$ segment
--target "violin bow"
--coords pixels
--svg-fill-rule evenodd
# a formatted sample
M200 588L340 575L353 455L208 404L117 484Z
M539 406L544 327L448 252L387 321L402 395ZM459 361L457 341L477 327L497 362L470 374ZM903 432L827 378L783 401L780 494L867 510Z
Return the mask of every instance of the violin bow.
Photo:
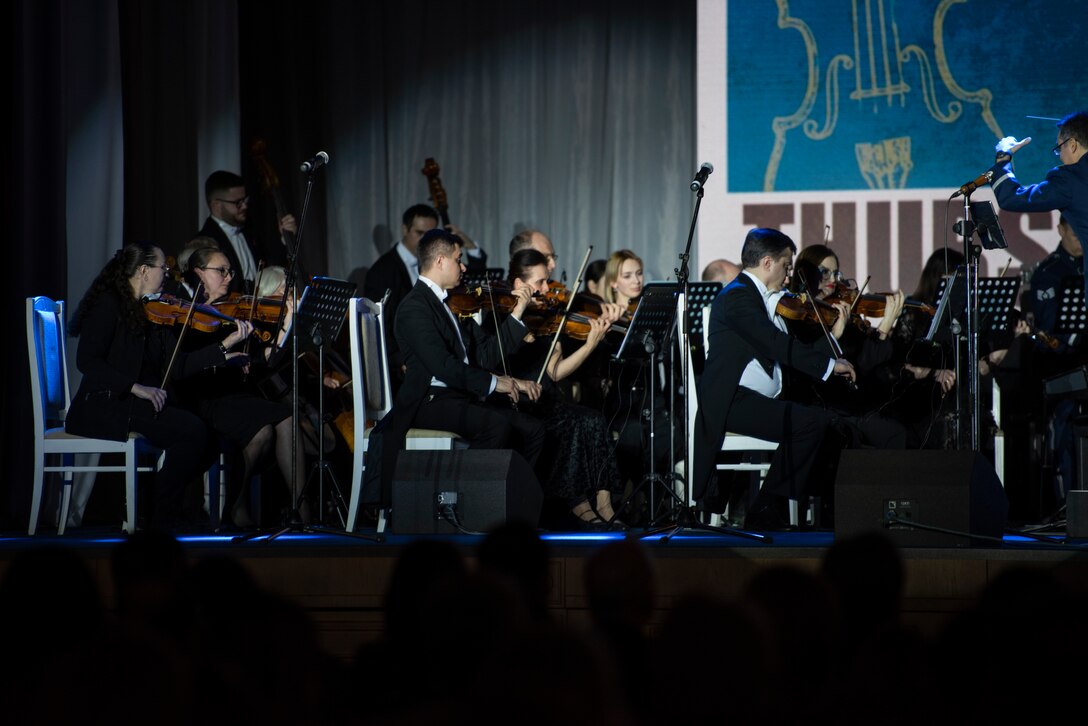
M181 344L186 332L190 325L195 309L195 301L201 293L203 285L201 281L194 292L194 300L190 307L183 324L182 329L178 336L176 343L162 381L160 388L164 390L170 375L171 371Z
M583 282L583 278L593 249L593 245L589 245L580 266L578 275L573 285L565 308L555 335L552 338L548 351L536 380L537 385L541 382L553 355L559 339L559 334L563 331L575 298Z
M810 293L806 293L806 297L812 307L816 318L832 350L835 354L837 358L845 358L844 353L838 341L831 335L830 331L824 322L817 307L815 299ZM806 291L811 289L808 284L803 271L797 270L798 275ZM847 378L847 384L852 390L856 390L856 384Z
M871 275L866 278L864 283L858 290L858 292L853 301L851 305L852 310L856 307L861 298L864 293L864 291L868 286L871 280Z
M491 306L493 322L494 323L502 367L504 376L509 377L502 341L497 312L497 308L495 305L490 278L485 276L484 284Z
M493 294L491 282L490 278L485 276L484 285L491 305L492 317L495 329L498 348L504 376L510 378L506 362L502 340L502 336L498 319L498 310L495 304ZM518 404L515 399L512 404L515 411L518 409ZM515 386L515 393L518 393Z
M255 318L258 305L260 287L265 268L263 259L258 262L258 267L253 294L253 301L248 319L251 324ZM243 351L244 355L248 356L250 347L251 338L247 337Z

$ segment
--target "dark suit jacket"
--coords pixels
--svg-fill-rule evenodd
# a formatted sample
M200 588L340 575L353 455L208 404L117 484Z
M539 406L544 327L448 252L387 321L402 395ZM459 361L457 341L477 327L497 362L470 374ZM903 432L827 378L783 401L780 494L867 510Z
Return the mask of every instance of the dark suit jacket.
M709 347L707 360L697 389L699 405L695 423L692 477L693 495L701 500L715 471L715 459L723 443L730 407L744 369L753 358L770 374L775 363L798 370L814 378L821 378L826 372L829 362L828 354L815 346L804 344L778 329L770 319L764 302L754 282L746 274L741 274L718 294L712 305L708 329Z
M66 431L77 435L121 441L128 437L130 407L134 397L131 391L134 382L157 387L162 383L161 374L169 360L176 337L166 326L148 325L142 335L134 332L121 319L122 305L114 293L106 292L99 299L83 321L77 355L77 366L83 376L78 392L72 400L65 422ZM172 379L179 379L225 362L225 356L217 344L189 353L179 352L171 372Z
M390 330L395 323L397 311L401 303L413 287L409 273L395 247L381 256L367 272L363 287L364 296L376 302L381 300L388 289L390 293L384 311L385 319ZM387 348L391 373L393 374L395 387L399 389L401 365L405 362L395 335L388 335L387 340Z
M198 234L215 240L219 248L227 258L231 268L237 272L230 282L228 292L248 292L241 271L241 263L229 239L217 222L209 215ZM244 237L255 262L264 261L265 266L282 265L286 263L286 248L277 240L275 244L263 245L254 240L252 233L245 233Z
M1049 171L1042 182L1025 186L1021 185L1014 175L1011 159L1006 162L997 163L989 170L993 173L991 187L1000 209L1019 212L1041 212L1059 209L1081 242L1082 247L1088 250L1088 155L1084 155L1077 163L1055 167Z
M398 451L404 447L404 438L430 389L432 376L450 387L481 399L489 393L492 377L490 371L502 365L498 337L488 334L472 319L461 321L460 328L470 363L464 364L461 343L445 306L421 280L402 301L395 324L395 330L407 367L404 383L396 395L392 409L372 432L368 447L364 502L377 503L380 495L388 502ZM519 321L508 318L500 328L503 352L510 354L522 347L525 329Z

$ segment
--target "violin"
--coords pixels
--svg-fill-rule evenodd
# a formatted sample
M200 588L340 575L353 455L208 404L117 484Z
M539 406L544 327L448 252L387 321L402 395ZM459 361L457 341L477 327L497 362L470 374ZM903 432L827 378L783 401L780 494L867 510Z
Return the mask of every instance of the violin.
M834 325L840 314L840 310L830 303L810 296L806 293L794 293L786 291L777 303L775 313L786 319L800 322L819 323L829 327ZM854 320L857 316L852 315L850 320L860 323Z
M241 318L251 322L274 323L279 321L284 305L284 296L272 296L255 298L251 295L244 295L237 293L233 293L225 299L215 302L212 307L224 314L234 318Z
M562 311L554 310L552 311L527 311L523 321L533 334L539 336L546 336L556 334L559 330L559 324L562 319ZM583 341L587 340L592 327L591 323L599 315L587 312L569 313L563 327L562 333L576 340ZM619 323L613 323L606 332L615 332L625 336L628 326Z
M839 282L834 291L829 297L824 299L827 303L844 302L851 305L856 313L868 317L884 317L887 297L893 293L869 293L859 294L858 290ZM912 309L930 316L936 315L936 308L921 301L908 298L904 300L903 310Z
M185 324L189 318L189 326L202 332L215 332L223 325L237 325L237 319L220 311L213 306L185 301L169 295L162 295L156 299L146 300L144 304L145 316L153 324L166 325ZM254 334L266 342L271 339L271 332L254 330Z
M493 283L490 289L480 286L470 289L458 287L449 291L446 301L452 311L457 315L463 317L468 317L484 310L492 310L496 312L510 313L518 303L519 298L511 292L511 288L505 283ZM533 296L536 300L540 301L544 298Z

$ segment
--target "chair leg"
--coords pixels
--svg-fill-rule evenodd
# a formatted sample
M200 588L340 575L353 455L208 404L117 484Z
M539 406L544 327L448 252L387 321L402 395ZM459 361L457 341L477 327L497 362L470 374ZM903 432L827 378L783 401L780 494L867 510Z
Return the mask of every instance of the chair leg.
M137 523L136 518L136 494L137 460L134 441L130 439L128 448L125 453L126 520L123 524L123 531L127 534L133 534L136 530Z
M72 480L74 476L71 468L64 471L64 478L61 483L61 511L60 515L57 519L57 533L62 535L67 527L67 514L72 505ZM69 467L74 466L75 458L72 454L64 454L62 457L65 467Z
M40 513L43 491L45 456L40 450L35 450L35 458L33 488L30 517L28 527L28 535L33 536L36 532Z
M355 532L361 495L362 482L364 471L364 461L363 442L357 440L352 471L352 478L348 510L345 528L347 532Z

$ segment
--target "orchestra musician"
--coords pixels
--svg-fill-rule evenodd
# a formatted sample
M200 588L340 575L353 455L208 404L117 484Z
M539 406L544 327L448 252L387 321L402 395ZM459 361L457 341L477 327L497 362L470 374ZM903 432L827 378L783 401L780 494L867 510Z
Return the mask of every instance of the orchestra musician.
M617 303L626 308L641 295L644 282L643 262L632 250L622 249L613 253L607 261L605 274L604 297L607 302Z
M931 343L923 341L934 318L919 310L907 308L900 315L892 331L893 355L874 372L874 377L885 389L884 395L888 403L883 410L905 425L908 431L907 448L942 448L952 442L941 415L955 403L949 395L955 384L954 356L949 342L936 339ZM923 266L916 289L909 297L933 307L937 304L940 279L949 274L953 274L964 261L963 253L947 248L940 248L933 252Z
M544 255L548 259L547 270L550 280L554 273L558 259L553 243L548 236L539 230L527 229L519 232L512 238L509 244L509 253L511 260L516 253L524 249L533 249Z
M197 416L179 405L162 382L177 341L171 327L149 323L141 300L160 291L168 270L162 250L146 241L126 245L102 269L79 304L68 330L80 339L76 365L84 376L67 414L65 429L72 434L122 441L133 431L142 434L152 445L165 450L165 463L156 476L156 490L149 522L151 528L174 529L179 525L184 486L209 466L213 455L209 448L207 427ZM207 369L221 370L233 354L224 353L248 334L244 325L222 339L223 347L212 342L178 355L170 372L173 381Z
M603 259L598 259L589 263L586 269L585 278L586 292L599 300L604 300L605 275L607 260Z
M872 378L876 369L890 360L895 350L890 335L906 301L901 290L882 296L884 310L879 325L874 327L852 309L852 295L859 294L857 289L846 284L836 253L825 244L814 244L803 248L797 258L789 286L793 292L812 296L817 306L827 302L829 316L835 315L834 321L825 328L840 346L838 351L825 346L828 355L837 356L839 352L856 367L857 383L852 387L841 385L841 381L817 381L805 376L792 376L787 370L784 386L784 397L794 402L826 408L839 415L851 432L852 444L881 448L905 449L907 435L904 426L878 412L887 399ZM830 343L820 322L786 318L788 332L803 342L823 346ZM804 302L801 307L806 308L814 303Z
M205 182L205 197L210 213L198 235L213 239L222 253L227 257L229 268L236 271L236 275L230 281L228 292L252 292L259 265L263 261L267 264L284 264L288 253L282 239L274 243L263 243L245 232L250 200L244 179L233 172L218 170L209 175ZM286 214L278 222L281 234L297 232L297 224L293 215Z
M695 500L707 498L715 473L715 457L728 431L779 443L763 486L744 523L752 529L778 529L786 526L780 512L787 498L801 500L818 490L821 483L811 480L822 445L837 417L825 410L780 399L783 366L791 367L812 377L827 380L833 373L855 379L854 366L844 358L833 358L813 345L804 344L789 335L780 316L774 313L775 293L783 289L796 249L794 242L777 229L755 228L748 232L742 250L743 272L714 299L708 328L709 346L705 370L699 383L692 484Z
M439 227L439 212L427 204L417 204L408 208L402 215L401 238L397 244L378 258L367 272L363 289L364 296L373 301L386 300L384 311L386 321L391 327L395 322L398 306L417 283L419 276L418 246L424 234ZM403 366L404 360L395 336L387 336L387 347L394 394L403 381ZM454 226L450 225L449 230L465 243L464 254L486 263L486 254Z
M540 397L540 386L536 383L490 372L501 368L500 349L508 354L518 351L527 333L521 318L532 296L527 289L514 292L519 300L500 329L501 339L484 331L473 319L459 320L445 303L449 291L457 286L465 269L460 238L438 227L422 235L418 247L420 278L399 307L394 326L405 364L405 378L391 410L370 434L363 500L368 503L389 502L397 457L409 428L416 427L453 431L469 441L470 448L516 448L532 467L537 463L546 435L544 423L513 408L490 406L482 400L492 393L506 394L515 402L523 395L532 401Z
M234 471L228 485L229 518L235 527L245 528L255 525L247 506L248 498L246 488L251 477L269 454L274 455L275 463L289 490L293 509L303 486L304 457L298 457L292 472L292 410L290 405L266 399L256 393L252 382L288 342L293 313L288 297L283 323L273 334L269 344L261 345L254 339L250 339L251 353L244 356L240 350L234 365L205 371L186 380L178 389L183 402L215 432L241 454L241 471ZM185 276L189 287L204 290L198 302L213 304L227 297L230 283L235 273L226 255L217 249L199 248L190 255ZM218 343L227 351L250 338L253 324L239 319L236 325L247 334L240 338L234 333L189 331L183 350ZM305 522L308 518L308 507L302 502L299 513ZM224 526L230 525L225 515Z
M544 383L540 399L530 412L543 419L547 427L547 450L561 453L542 466L542 485L546 494L565 500L578 525L586 529L605 529L610 522L622 527L613 512L612 495L622 495L612 442L602 413L569 401L557 383L574 373L598 346L611 325L621 317L624 309L614 304L603 304L599 317L590 319L584 343L567 356L564 350L564 335L560 337L545 368L544 364L550 348L551 337L530 336L526 344L505 360L512 375L532 380L545 369ZM548 292L548 257L531 247L517 251L510 260L508 281L513 290L527 289L531 294L542 295Z
M716 259L707 264L701 274L701 280L705 282L714 281L720 282L724 285L727 285L735 279L741 272L741 268L731 261L724 259Z

